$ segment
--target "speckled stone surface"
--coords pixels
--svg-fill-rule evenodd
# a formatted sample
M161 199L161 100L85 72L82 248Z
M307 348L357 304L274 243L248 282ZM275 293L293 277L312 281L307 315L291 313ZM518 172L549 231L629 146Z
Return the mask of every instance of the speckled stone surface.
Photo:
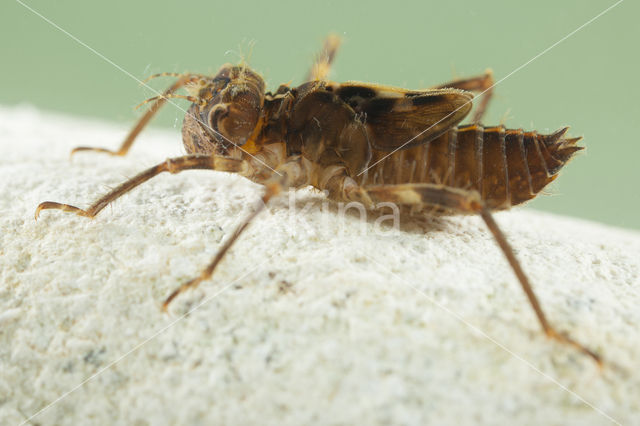
M92 221L58 211L44 211L37 223L32 216L39 201L50 200L85 206L124 179L160 161L183 153L178 131L147 131L125 159L82 153L69 162L69 150L78 144L116 148L128 128L40 112L26 107L0 109L0 424L19 424L34 415L32 424L262 424L285 425L316 424L549 424L568 425L640 424L640 234L523 209L495 216L516 249L552 323L600 353L607 360L602 372L590 359L543 336L524 295L500 252L478 218L406 219L397 230L375 227L375 216L361 223L354 214L343 217L313 191L299 191L292 207L285 196L255 221L222 263L212 280L179 297L165 315L160 304L176 285L197 275L261 192L259 186L236 176L205 171L159 176L114 203Z

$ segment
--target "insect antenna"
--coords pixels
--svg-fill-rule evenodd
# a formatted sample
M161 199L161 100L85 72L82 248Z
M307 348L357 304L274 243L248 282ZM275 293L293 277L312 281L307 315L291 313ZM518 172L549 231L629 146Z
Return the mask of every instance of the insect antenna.
M191 82L195 81L199 79L207 79L208 77L204 75L200 74L187 73L167 72L163 72L161 73L157 73L149 76L140 82L141 85L143 85L150 81L150 80L162 77L168 77L183 78L187 81L191 81Z
M161 77L176 77L189 76L190 74L179 73L173 72L163 72L161 73L157 73L149 76L143 80L140 84L143 84L148 82L153 79L155 79Z
M146 104L154 101L160 99L176 98L189 100L190 102L199 104L201 106L206 106L206 101L194 96L183 95L177 94L167 94L165 95L160 95L149 98L137 105L134 109L137 109Z

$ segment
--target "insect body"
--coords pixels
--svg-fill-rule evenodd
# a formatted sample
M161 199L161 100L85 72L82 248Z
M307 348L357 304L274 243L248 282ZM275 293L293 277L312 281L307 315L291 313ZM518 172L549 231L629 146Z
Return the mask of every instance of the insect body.
M166 299L165 307L181 292L209 278L228 249L271 198L286 188L300 188L310 185L327 192L329 198L338 201L358 201L370 209L382 201L443 213L480 214L510 263L547 335L575 347L600 362L599 356L566 335L558 332L548 323L528 280L506 239L493 219L491 211L508 208L531 199L556 177L559 169L581 148L575 145L579 138L565 138L566 128L549 135L497 127L484 127L479 124L491 94L493 81L490 73L471 79L455 81L432 89L417 91L353 82L338 84L325 79L339 43L337 38L330 37L305 83L297 87L281 86L274 93L266 92L262 77L244 65L224 65L215 76L188 74L161 74L178 77L177 81L160 96L146 100L153 104L130 133L118 151L81 147L73 151L98 151L118 155L125 155L135 138L157 110L170 98L184 98L192 102L183 124L182 135L187 155L170 159L139 174L102 197L86 210L55 202L41 202L36 211L36 218L42 209L61 209L92 218L109 203L136 186L163 172L177 173L189 169L207 169L238 173L265 186L265 192L258 206L239 226L223 245L213 260L199 276L183 284ZM485 96L477 108L471 125L458 126L470 112L474 92L484 91ZM184 87L189 95L179 95L174 92Z

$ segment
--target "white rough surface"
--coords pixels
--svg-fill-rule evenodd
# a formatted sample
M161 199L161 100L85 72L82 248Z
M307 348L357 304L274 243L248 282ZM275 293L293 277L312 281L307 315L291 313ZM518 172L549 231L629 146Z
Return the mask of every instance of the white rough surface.
M436 220L408 219L399 230L383 235L373 232L373 218L362 226L352 215L341 221L334 211L322 212L323 197L308 191L300 194L295 214L283 200L257 219L225 259L212 280L176 299L168 315L161 312L160 303L176 285L200 272L259 193L259 186L233 175L205 171L159 176L127 195L92 220L49 209L35 222L32 215L39 201L50 200L85 206L123 179L182 150L178 132L147 131L125 159L82 153L69 163L69 150L78 145L117 147L127 128L44 113L25 107L0 109L0 424L18 424L45 407L33 424L409 424L611 424L611 420L552 381L558 382L622 424L640 424L640 234L587 222L521 210L496 215L530 276L551 322L601 353L608 362L603 371L579 352L545 339L509 267L477 217ZM205 301L198 309L175 323L182 313ZM469 327L470 323L518 357ZM308 201L316 208L300 212Z

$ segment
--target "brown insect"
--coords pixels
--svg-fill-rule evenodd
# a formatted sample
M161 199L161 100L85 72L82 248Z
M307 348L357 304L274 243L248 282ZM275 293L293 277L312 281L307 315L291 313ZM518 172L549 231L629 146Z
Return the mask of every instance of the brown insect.
M479 77L454 81L429 89L416 91L356 82L338 83L325 80L340 41L333 36L328 38L305 83L297 87L281 85L275 93L266 92L263 78L245 65L224 65L215 76L166 73L149 77L174 76L178 80L162 94L144 102L154 102L128 135L118 151L87 147L76 148L71 152L94 151L122 156L127 153L138 134L168 98L183 98L193 102L184 119L182 134L187 155L167 160L135 176L102 197L86 210L66 204L46 201L38 205L35 216L45 209L59 209L92 218L107 205L135 187L163 172L177 173L189 169L205 169L237 173L266 187L257 209L246 217L199 276L183 284L170 294L164 303L164 309L180 293L210 278L224 255L270 199L285 189L312 186L326 192L331 200L360 202L370 209L382 201L443 214L479 214L485 222L513 269L529 300L546 335L576 348L601 363L598 355L549 324L526 276L505 237L492 217L491 211L507 209L533 198L556 177L558 172L581 147L575 146L579 138L565 138L567 127L547 135L499 126L483 127L480 123L492 93L493 81L490 71ZM473 117L473 124L458 126L472 108L473 92L482 92L484 96ZM184 87L189 95L174 93Z

